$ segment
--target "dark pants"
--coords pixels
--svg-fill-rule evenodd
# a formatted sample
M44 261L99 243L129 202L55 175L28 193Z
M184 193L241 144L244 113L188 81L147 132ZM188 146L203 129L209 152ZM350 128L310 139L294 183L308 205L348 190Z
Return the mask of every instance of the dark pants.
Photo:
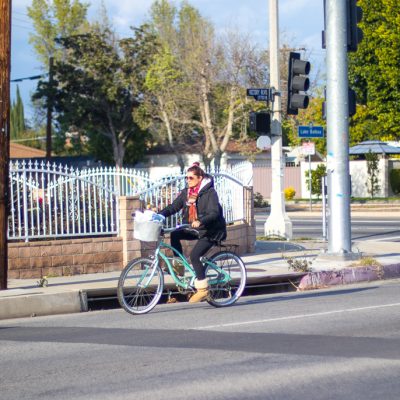
M182 249L181 240L198 240L190 254L190 260L195 271L197 280L201 280L205 279L205 271L206 267L201 263L200 258L214 245L214 241L212 241L205 237L200 239L192 233L182 230L178 230L171 233L171 246L175 249L182 254ZM177 256L177 253L174 254Z

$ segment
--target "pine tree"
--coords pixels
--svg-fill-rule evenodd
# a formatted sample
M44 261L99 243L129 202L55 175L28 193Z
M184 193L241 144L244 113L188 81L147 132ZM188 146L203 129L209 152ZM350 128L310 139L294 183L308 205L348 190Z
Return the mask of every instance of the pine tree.
M21 137L26 129L23 102L20 93L19 86L17 86L16 99L11 106L10 114L11 138L13 139L17 139Z

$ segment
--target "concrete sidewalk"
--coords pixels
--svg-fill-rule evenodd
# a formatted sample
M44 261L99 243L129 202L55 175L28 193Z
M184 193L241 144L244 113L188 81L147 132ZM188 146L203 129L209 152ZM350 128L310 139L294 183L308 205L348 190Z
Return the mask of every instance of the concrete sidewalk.
M354 242L353 251L362 254L361 260L345 261L325 256L326 243L319 241L285 242L270 241L262 242L258 241L255 254L247 255L242 257L246 265L248 274L248 285L272 284L291 281L297 282L300 290L306 290L334 285L400 277L400 243L392 242L372 241ZM80 312L88 310L87 297L116 295L116 288L120 272L105 273L48 278L48 287L38 287L38 279L9 279L9 290L0 291L0 319ZM306 265L312 268L311 272L296 272L288 267L290 258L296 263Z

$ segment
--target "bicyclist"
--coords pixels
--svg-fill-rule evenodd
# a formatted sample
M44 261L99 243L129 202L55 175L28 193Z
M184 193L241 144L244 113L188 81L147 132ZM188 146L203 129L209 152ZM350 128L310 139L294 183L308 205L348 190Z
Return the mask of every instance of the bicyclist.
M197 231L181 229L171 232L171 246L182 254L182 249L181 240L198 240L191 252L190 259L196 274L195 287L197 291L190 299L189 302L194 303L202 301L206 299L208 295L208 282L205 275L205 266L201 263L200 258L217 242L226 239L226 224L212 177L204 172L197 162L187 169L186 177L187 187L183 189L173 203L163 209L160 214L167 217L178 212L183 209L183 224L189 224Z

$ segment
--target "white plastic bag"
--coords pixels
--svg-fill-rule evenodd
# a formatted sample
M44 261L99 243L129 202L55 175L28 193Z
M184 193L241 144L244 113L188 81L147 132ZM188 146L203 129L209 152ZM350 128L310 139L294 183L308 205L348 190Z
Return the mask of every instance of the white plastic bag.
M150 242L154 241L158 241L163 224L165 218L161 215L157 214L151 210L146 210L142 213L141 211L136 211L134 219L134 238L143 241Z

